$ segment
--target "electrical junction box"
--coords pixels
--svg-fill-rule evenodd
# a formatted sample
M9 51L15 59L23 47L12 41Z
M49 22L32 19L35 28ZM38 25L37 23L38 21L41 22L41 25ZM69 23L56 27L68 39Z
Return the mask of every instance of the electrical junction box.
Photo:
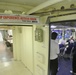
M43 42L43 30L39 28L36 28L35 33L35 41L42 42Z

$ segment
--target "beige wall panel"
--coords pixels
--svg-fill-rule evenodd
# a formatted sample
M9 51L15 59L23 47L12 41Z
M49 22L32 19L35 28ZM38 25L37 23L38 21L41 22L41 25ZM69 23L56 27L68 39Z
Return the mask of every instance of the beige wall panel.
M39 29L40 27L43 31L43 42L41 42L35 41L35 37L34 38L33 37L34 43L34 75L48 75L48 52L49 48L48 50L49 44L49 27L48 26L42 27L44 26L39 26ZM34 30L33 28L34 32L33 30L34 36L35 36L35 31L36 27L38 26L34 26Z
M21 45L22 43L21 47L22 45L21 53L21 57L22 61L29 70L33 73L33 54L32 41L32 27L27 26L23 26L25 27L22 27L22 35L21 33L22 37L21 38L22 42Z

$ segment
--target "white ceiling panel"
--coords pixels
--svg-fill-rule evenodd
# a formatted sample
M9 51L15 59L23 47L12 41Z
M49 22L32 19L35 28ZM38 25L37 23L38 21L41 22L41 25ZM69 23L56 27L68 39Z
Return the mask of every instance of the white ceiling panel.
M46 1L49 1L47 0L0 0L0 2L12 3L15 4L13 3L18 4L20 4L32 6L36 6Z
M41 12L41 15L45 15L49 13L49 14L57 12L56 13L59 13L59 11L58 12L54 11L54 10L61 10L61 7L64 6L64 11L66 9L70 9L76 8L76 0L63 0L57 3L52 4L54 5L49 5L49 6L35 12L36 13L39 13L39 16ZM75 5L74 6L71 8L71 5ZM67 12L72 12L73 10L69 11ZM76 11L75 9L74 11ZM62 11L60 11L60 12L61 12ZM64 13L64 12L63 11L63 13ZM37 15L38 14L36 14L36 15Z
M21 15L21 13L28 14L36 13L40 12L44 12L51 11L55 9L56 10L61 8L61 6L64 6L66 8L64 9L69 8L70 8L70 5L73 4L75 5L75 9L76 7L76 0L0 0L0 13L2 13L2 12L11 10L15 15L16 12L16 15L18 11Z

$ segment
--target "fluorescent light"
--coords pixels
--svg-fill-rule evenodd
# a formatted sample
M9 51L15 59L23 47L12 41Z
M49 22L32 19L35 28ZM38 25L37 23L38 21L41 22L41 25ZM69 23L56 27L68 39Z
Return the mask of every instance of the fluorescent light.
M51 25L51 28L56 28L58 26Z

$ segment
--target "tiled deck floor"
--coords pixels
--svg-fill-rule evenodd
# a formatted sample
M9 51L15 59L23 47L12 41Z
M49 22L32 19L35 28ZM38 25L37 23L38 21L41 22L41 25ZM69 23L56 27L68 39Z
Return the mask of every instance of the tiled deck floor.
M6 48L6 45L4 43L0 43L0 75L31 75L28 71L20 61L13 61L12 59L13 55L12 57L12 51L11 53L10 48Z

